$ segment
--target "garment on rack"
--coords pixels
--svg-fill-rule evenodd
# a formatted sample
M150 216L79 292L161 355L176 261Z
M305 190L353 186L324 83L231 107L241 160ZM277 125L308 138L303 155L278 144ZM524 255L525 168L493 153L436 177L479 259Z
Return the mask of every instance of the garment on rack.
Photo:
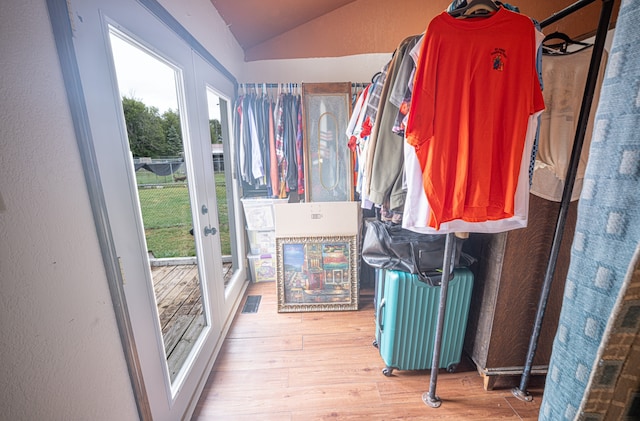
M402 58L402 61L389 96L389 102L396 106L398 110L397 116L392 128L392 132L404 137L405 121L408 114L410 105L417 58L424 33L415 37L412 42L407 51Z
M545 82L545 88L543 92L546 108L541 117L540 136L539 146L531 193L548 200L561 202L572 149L574 141L593 48L589 47L576 52L563 55L543 55L543 75ZM588 159L595 111L590 114L571 198L572 201L578 200L582 187L582 183ZM607 53L603 52L593 103L597 104L607 58Z
M514 216L500 220L479 222L469 222L459 219L441 224L440 231L428 226L427 223L430 212L429 205L422 184L422 172L414 150L410 145L406 144L405 149L405 164L407 197L402 220L403 227L414 231L432 234L440 232L472 232L493 233L526 227L528 223L529 193L533 161L530 156L534 157L538 139L539 117L542 112L537 112L529 118L526 138L515 197L515 211ZM544 36L536 27L536 43L537 47L536 60L540 58L541 46ZM409 53L413 60L418 60L420 43ZM541 79L541 63L537 62L538 75ZM407 96L410 103L411 93L410 88ZM543 82L539 79L541 86Z
M388 203L389 210L401 214L405 199L406 192L403 187L403 168L404 164L403 151L404 140L392 131L399 109L389 98L406 53L413 47L420 36L412 36L403 40L395 52L393 63L390 67L380 99L381 103L380 110L370 141L370 157L367 161L369 178L369 200L377 204Z
M536 35L538 46L536 56L536 66L540 85L543 90L542 63L542 41L544 38L540 25L535 19L531 18L536 30ZM407 96L400 107L402 112L398 117L396 124L393 131L399 134L403 132L408 118L408 111L410 107L411 92L407 90ZM537 157L538 141L539 133L536 135L531 153L529 172L529 183L532 184L536 155ZM417 62L422 44L422 39L420 39L414 48L409 53L414 60L414 69ZM447 9L448 12L467 5L466 0L454 0ZM498 4L512 11L519 13L519 9L515 6L506 3L496 2Z
M256 105L255 98L249 98L247 111L248 115L249 131L250 142L249 146L251 162L250 166L251 170L251 181L260 180L264 175L264 171L261 147L260 142L257 122L256 119L256 114L259 114L259 108L256 110Z
M387 99L389 88L388 78L393 77L399 64L398 56L395 53L389 64L385 68L377 81L373 94L370 98L367 114L372 125L371 133L367 141L368 144L363 167L364 175L363 174L362 196L376 204L376 199L370 199L370 192L373 162L380 125L379 123L383 115L385 107L387 106ZM370 114L370 110L375 110L375 115ZM374 105L375 101L378 105Z
M405 147L405 167L407 186L407 194L402 221L403 228L428 234L459 232L496 233L527 227L528 221L529 197L529 157L535 141L539 118L541 111L530 116L525 145L521 162L514 204L514 215L508 218L478 222L470 222L460 219L442 223L438 230L427 225L430 210L424 189L422 187L422 172L413 147L407 143Z
M304 182L303 149L300 109L300 96L289 93L279 93L275 101L269 95L263 94L247 93L239 96L235 102L234 129L236 136L235 146L238 170L241 180L248 185L257 188L266 188L269 195L273 197L287 198L289 191L304 193Z
M362 170L362 165L366 152L366 139L369 135L363 132L363 127L365 119L365 112L370 90L373 84L369 84L360 94L355 105L350 119L348 123L346 133L349 147L355 152L356 162L355 169L356 173L354 186L357 193L362 191L361 186L363 173ZM365 199L361 197L362 207L370 208L370 206L365 206Z
M269 101L268 129L269 129L268 135L269 139L269 171L271 192L270 194L272 197L276 195L276 192L279 192L279 183L278 168L275 143L274 106L275 105L273 101Z
M303 147L303 120L301 103L298 97L297 106L297 127L296 142L297 174L297 191L298 195L303 196L305 192L304 166Z
M361 207L367 209L372 209L373 204L368 198L367 160L369 155L370 139L371 135L378 112L380 103L380 97L391 61L385 64L382 69L372 80L372 82L361 94L363 101L358 114L352 114L346 133L350 143L356 141L357 161L356 187L355 191L360 195Z
M425 35L419 59L406 132L407 141L414 147L423 172L423 184L430 208L429 226L439 229L441 223L459 219L474 222L511 218L515 211L515 197L530 115L545 108L535 67L536 39L534 25L528 17L501 8L488 18L458 20L444 12L431 21Z

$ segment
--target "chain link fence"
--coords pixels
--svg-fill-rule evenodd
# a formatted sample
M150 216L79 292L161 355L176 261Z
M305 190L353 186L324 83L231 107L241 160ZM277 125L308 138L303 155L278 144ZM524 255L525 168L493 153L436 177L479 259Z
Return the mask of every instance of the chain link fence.
M152 258L166 258L189 257L195 256L195 246L192 229L193 226L191 208L185 164L180 156L160 159L140 158L134 159L139 197L148 250ZM223 167L214 160L219 223L221 244L224 254L230 253L230 244L226 193Z

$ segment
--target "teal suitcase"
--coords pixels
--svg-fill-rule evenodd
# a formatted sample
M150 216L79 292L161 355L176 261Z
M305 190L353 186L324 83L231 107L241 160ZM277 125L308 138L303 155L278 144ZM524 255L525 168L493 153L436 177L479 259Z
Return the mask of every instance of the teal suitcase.
M403 370L414 370L431 369L440 296L440 286L430 286L420 280L417 275L399 271L386 271L378 273L378 288L376 299L377 310L375 318L377 326L375 344L378 348L381 356L386 366L382 371L386 376L390 376L394 369ZM449 282L442 337L439 368L445 368L450 372L454 371L461 359L463 345L473 284L473 274L468 268L455 268L453 277Z

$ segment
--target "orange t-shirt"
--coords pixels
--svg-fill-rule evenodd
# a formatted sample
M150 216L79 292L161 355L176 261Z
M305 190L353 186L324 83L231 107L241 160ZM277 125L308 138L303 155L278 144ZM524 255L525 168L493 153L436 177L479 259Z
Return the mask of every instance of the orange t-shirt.
M515 196L529 116L545 108L536 69L536 48L535 29L531 20L526 16L501 8L490 17L455 19L445 12L435 17L428 26L417 65L412 99L406 131L407 142L414 146L423 172L423 186L432 211L428 225L438 229L441 223L457 219L473 222L502 219L513 216Z

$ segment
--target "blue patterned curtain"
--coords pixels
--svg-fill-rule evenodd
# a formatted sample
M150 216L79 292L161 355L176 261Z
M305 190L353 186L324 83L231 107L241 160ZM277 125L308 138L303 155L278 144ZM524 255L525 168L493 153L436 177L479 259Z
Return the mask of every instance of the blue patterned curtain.
M558 329L555 338L539 416L539 420L557 421L561 420L592 419L589 415L579 413L580 404L586 391L603 335L640 237L640 0L623 0L621 5L596 115L589 159L578 209L578 218Z

